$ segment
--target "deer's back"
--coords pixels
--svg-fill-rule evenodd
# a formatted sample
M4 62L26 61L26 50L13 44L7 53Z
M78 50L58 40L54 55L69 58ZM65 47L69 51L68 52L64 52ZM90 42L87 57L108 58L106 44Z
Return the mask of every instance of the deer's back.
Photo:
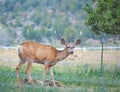
M23 43L22 43L19 49L19 57L24 58L28 60L28 59L32 61L32 60L37 63L44 63L49 61L50 62L55 61L57 53L57 51L54 47L45 45L39 43L28 41Z

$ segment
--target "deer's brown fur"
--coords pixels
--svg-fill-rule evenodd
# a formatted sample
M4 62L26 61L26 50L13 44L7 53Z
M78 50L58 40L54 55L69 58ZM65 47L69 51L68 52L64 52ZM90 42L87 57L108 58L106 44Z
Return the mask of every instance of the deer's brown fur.
M44 65L43 80L45 79L47 69L49 69L53 82L54 85L56 85L55 83L54 76L51 66L55 65L58 61L60 61L64 59L72 53L73 53L73 50L71 50L75 45L79 45L80 43L80 39L75 42L77 43L66 43L64 39L61 39L61 43L64 45L66 45L66 48L63 50L58 50L55 48L51 46L45 45L35 42L30 41L24 42L18 47L18 55L20 59L20 63L17 65L16 70L16 76L18 84L19 82L19 70L23 64L27 61L27 64L26 73L28 76L28 82L32 82L32 78L30 74L30 70L32 65L32 63L37 63L42 64Z

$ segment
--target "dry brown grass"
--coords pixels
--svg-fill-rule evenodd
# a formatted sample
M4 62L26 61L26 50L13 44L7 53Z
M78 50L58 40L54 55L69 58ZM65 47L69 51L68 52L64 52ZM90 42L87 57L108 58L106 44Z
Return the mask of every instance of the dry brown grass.
M90 64L96 66L96 65L100 65L101 57L101 50L88 50L84 51L82 50L79 50L75 51L74 55L71 55L62 62L56 65L59 65L68 64L68 63L73 65L74 63L74 65L81 64ZM4 65L2 66L7 65L12 66L16 66L19 60L18 56L17 55L17 50L15 49L9 50L11 49L0 49L0 65ZM104 50L104 63L109 65L116 64L120 66L120 50Z

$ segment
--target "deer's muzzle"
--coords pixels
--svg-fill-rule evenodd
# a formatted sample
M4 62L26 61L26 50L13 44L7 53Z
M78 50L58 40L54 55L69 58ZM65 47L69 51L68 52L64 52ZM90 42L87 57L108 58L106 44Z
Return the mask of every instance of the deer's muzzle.
M70 52L70 54L74 54L74 52Z

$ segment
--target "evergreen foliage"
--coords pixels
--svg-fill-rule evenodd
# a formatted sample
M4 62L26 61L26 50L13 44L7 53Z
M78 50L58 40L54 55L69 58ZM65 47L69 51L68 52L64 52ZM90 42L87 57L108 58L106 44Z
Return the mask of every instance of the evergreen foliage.
M93 6L92 6L89 4L86 5L85 10L87 11L88 15L86 23L89 27L90 26L92 32L96 34L107 33L105 34L119 35L120 33L120 3L119 5L120 1L120 0L96 0L92 1L94 2Z

